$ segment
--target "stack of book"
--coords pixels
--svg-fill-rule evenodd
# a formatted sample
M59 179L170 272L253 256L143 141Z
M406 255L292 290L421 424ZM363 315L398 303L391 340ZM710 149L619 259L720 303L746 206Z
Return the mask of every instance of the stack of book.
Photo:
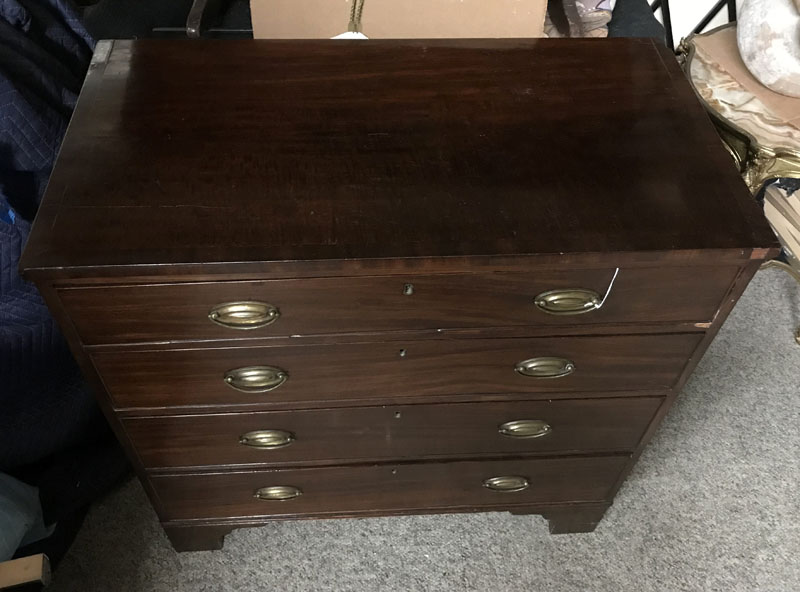
M776 233L783 246L790 264L796 269L800 270L800 191L791 194L779 186L771 185L766 189L764 199L764 209L766 217Z

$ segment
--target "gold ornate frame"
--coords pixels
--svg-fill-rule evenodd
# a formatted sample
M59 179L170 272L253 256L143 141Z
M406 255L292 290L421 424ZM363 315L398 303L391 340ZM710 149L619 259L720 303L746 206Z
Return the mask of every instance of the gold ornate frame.
M787 178L800 179L800 151L784 147L769 147L761 145L751 134L723 117L710 106L700 94L691 77L691 64L695 54L695 46L693 41L696 37L711 35L723 29L736 26L736 23L729 23L703 33L693 34L681 41L677 49L678 59L696 95L710 116L725 147L731 155L741 175L753 194L757 193L767 181L779 178ZM787 272L800 284L800 254L792 254L788 249L784 248L789 264L778 261L769 261L762 264L762 269L777 268ZM795 341L800 345L800 327L795 332Z
M690 67L695 54L694 38L711 35L725 28L734 27L737 23L730 23L701 34L694 34L682 40L678 47L678 59L698 98L706 109L715 125L727 150L729 151L751 192L756 193L768 180L784 177L800 179L800 151L783 147L769 147L761 145L751 134L719 115L703 98L695 87L691 78Z

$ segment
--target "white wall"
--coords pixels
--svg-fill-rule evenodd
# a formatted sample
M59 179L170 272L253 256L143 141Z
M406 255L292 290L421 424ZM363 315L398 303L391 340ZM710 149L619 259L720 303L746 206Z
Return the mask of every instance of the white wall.
M673 37L676 45L680 42L681 38L688 36L693 29L715 4L717 0L669 0L670 12L672 21ZM728 22L727 7L724 7L720 13L708 26L706 30L708 30ZM661 11L659 10L656 15L661 21ZM737 0L737 8L741 4L741 0ZM647 0L652 4L652 0Z

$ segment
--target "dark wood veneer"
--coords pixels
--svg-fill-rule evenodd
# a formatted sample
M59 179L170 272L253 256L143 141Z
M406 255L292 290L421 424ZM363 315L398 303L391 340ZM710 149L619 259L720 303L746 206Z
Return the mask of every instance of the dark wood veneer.
M222 548L224 537L234 529L265 526L277 520L291 520L320 517L327 519L346 518L362 518L374 516L398 516L414 514L467 513L494 511L505 511L516 515L541 514L549 523L549 529L552 534L593 532L610 505L610 502L580 502L574 503L517 505L512 504L488 507L475 505L444 508L434 508L398 509L349 512L342 511L327 513L321 516L307 515L274 515L257 517L237 517L224 519L174 520L163 522L162 525L175 549L181 551L213 550Z
M122 421L144 464L151 469L201 466L331 464L385 460L473 457L508 454L583 453L623 452L634 450L662 402L662 398L639 397L611 399L423 405L401 405L303 411L186 415L182 416L130 418ZM288 446L272 449L257 449L239 443L239 435L263 429L278 429L291 433L295 440ZM536 438L513 438L499 434L498 428L507 421L537 419L547 422L552 432Z
M164 506L164 517L171 520L228 518L234 516L299 516L310 514L373 512L383 510L407 510L440 508L444 511L461 507L526 506L559 502L597 502L605 500L627 460L627 456L601 456L590 458L569 458L400 464L263 471L208 473L189 475L152 475L151 480ZM491 491L483 485L484 480L499 475L518 475L527 478L531 486L522 491L512 492ZM302 489L302 496L281 502L255 499L254 494L260 487L290 485Z
M456 394L587 392L595 390L624 390L669 389L675 384L689 356L702 338L702 334L677 334L656 336L576 337L524 339L482 339L330 345L323 346L305 345L271 347L165 350L147 352L107 351L94 353L91 358L102 377L114 405L122 408L176 406L234 406L238 404L315 401L324 404L325 400L369 401L378 397L402 397ZM246 394L225 384L224 377L229 370L266 364L285 370L290 376L282 385L268 392ZM528 359L551 356L563 357L575 363L575 371L568 376L546 379L525 377L515 371L515 364Z
M499 510L545 515L553 533L591 531L762 260L778 254L777 243L669 51L651 40L599 40L275 41L214 42L122 41L100 43L20 265L25 275L36 281L136 469L175 548L182 550L218 548L229 529L281 519ZM552 288L589 288L603 294L616 267L621 273L602 309L572 317L551 317L534 309L533 296ZM281 308L281 318L263 330L239 332L216 326L206 316L221 301L262 299ZM225 371L253 364L279 365L291 374L286 384L266 394L243 394L222 383ZM513 370L518 361L537 356L563 356L577 365L573 375L551 380L524 379ZM298 437L291 446L273 451L251 451L236 443L241 432L264 428L288 429ZM496 434L498 422L539 417L552 422L554 432L540 440L511 441ZM285 484L302 487L303 496L285 503L255 500L256 488ZM491 492L481 484L488 476L527 476L531 487L516 493Z
M650 40L538 40L336 41L209 41L189 46L178 41L120 41L91 68L52 177L22 267L33 268L319 259L355 259L769 247L774 239L670 52Z
M254 282L234 282L62 289L59 294L86 344L98 344L169 340L178 335L187 340L225 340L313 334L437 329L637 323L710 322L738 270L736 266L689 268L621 269L603 308L583 315L561 316L544 313L533 304L535 296L552 289L586 288L604 296L610 284L615 269L575 269L546 272L532 269L524 273L412 275L388 277L301 279ZM209 311L216 305L234 300L253 300L269 303L280 309L280 317L270 325L252 330L237 330L219 326L208 319ZM411 285L412 294L404 294L404 286Z

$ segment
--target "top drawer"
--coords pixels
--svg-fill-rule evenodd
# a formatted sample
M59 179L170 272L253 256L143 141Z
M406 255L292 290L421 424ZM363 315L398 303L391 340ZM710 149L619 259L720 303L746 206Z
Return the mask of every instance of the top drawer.
M408 330L614 323L703 322L711 321L738 271L736 266L707 267L621 269L602 308L595 307L607 291L615 270L605 269L488 273L297 279L155 285L60 288L60 297L85 344L194 340ZM554 304L541 304L543 295L554 292L556 297L572 297L562 315L543 310ZM260 302L244 312L245 325L242 315L233 314L223 304Z

